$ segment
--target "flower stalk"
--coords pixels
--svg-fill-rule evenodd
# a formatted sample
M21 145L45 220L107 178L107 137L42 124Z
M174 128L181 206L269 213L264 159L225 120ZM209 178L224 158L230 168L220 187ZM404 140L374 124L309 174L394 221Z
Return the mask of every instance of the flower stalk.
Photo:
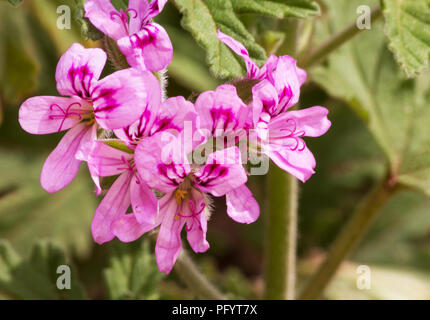
M217 300L225 300L226 298L213 284L209 282L207 278L200 272L195 264L189 256L185 250L182 250L180 255L175 265L174 270L179 277L198 297L202 299Z
M366 29L359 29L356 24L356 20L344 29L340 31L318 47L307 57L299 64L302 68L307 69L312 67L320 62L330 54L337 49L347 42L360 33ZM372 23L376 21L382 17L382 12L380 6L372 9L371 15L371 19Z
M269 299L282 300L286 299L290 300L294 299L295 293L296 263L297 212L298 188L297 179L276 166L272 166L268 174L267 179L268 188L267 207L265 226L266 244L265 250L266 254L265 259L265 298Z
M313 299L318 299L332 279L341 263L357 246L384 206L391 196L402 188L397 185L393 185L391 179L386 179L369 194L358 207L335 240L330 249L325 260L319 268L314 276L311 278L301 294L300 299L308 300Z
M265 299L288 300L293 300L295 296L296 270L296 249L297 227L298 191L298 183L296 177L293 176L276 166L272 165L267 177L267 187L265 231L265 289L264 293ZM286 39L278 51L278 54L283 55L287 54L295 56L299 50L298 46L300 37L301 22L297 19L287 19L281 22L280 28L289 35L288 42Z

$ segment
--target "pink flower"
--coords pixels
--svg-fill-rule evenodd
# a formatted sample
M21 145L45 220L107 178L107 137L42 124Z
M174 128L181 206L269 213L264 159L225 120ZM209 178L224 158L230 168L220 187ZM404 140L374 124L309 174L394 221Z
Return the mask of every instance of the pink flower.
M207 219L204 210L207 206L204 194L209 193L217 197L222 196L244 185L247 179L246 173L242 166L239 149L234 147L215 152L208 156L206 164L197 169L192 166L179 154L182 147L181 139L169 133L165 132L143 140L138 144L135 156L136 166L142 180L152 188L165 194L159 201L159 212L156 218L156 225L160 225L156 246L156 258L160 271L169 274L181 250L181 231L185 225L188 241L195 252L204 252L210 247L206 239ZM130 214L119 217L112 225L111 230L121 241L132 241L138 238L147 231L146 226L139 223L136 214ZM166 144L172 146L172 148L166 148Z
M222 137L226 147L230 147L236 145L242 138L246 138L252 126L252 109L243 103L243 101L238 97L235 86L225 84L220 86L214 91L208 91L201 94L197 99L195 105L198 116L197 121L198 127L203 133L207 140ZM259 205L252 195L251 191L244 185L236 189L230 191L226 194L227 208L227 212L230 217L237 222L242 223L251 223L257 220L259 216Z
M312 153L308 148L303 139L304 136L317 137L326 133L332 124L327 118L328 110L323 107L316 106L307 109L292 111L288 111L272 118L258 130L258 137L262 140L263 152L272 159L277 166L293 175L304 183L307 180L315 173L314 169L316 165L315 159Z
M122 129L115 130L116 135L124 141L130 149L126 152L109 146L104 141L97 141L94 146L88 146L92 149L87 160L90 170L98 177L119 176L108 191L96 210L92 223L92 234L95 241L100 244L111 240L115 237L111 230L111 223L126 214L128 208L131 204L136 221L140 224L139 230L149 230L155 227L155 218L157 211L157 200L152 192L136 171L134 150L141 140L160 132L179 133L184 129L185 120L195 123L196 115L193 104L187 101L182 97L171 97L160 105L154 103L149 106L141 116L138 121ZM154 101L160 101L162 92L158 91L160 96ZM123 219L129 219L128 215Z
M305 136L313 137L317 137L326 133L332 124L327 118L328 110L323 107L317 106L305 109L293 111L284 111L280 113L271 113L271 110L278 110L283 108L284 106L280 100L276 89L268 80L264 80L253 87L253 109L256 114L260 114L256 119L257 136L262 142L263 152L273 160L279 167L293 175L303 182L309 179L314 172L316 164L315 159L313 155L302 138ZM281 103L282 108L278 108Z
M252 110L241 100L237 94L236 88L233 85L225 84L220 86L214 91L207 91L200 94L196 101L195 106L198 116L198 126L202 131L206 138L210 137L215 138L224 136L224 137L237 140L245 136L247 132L252 126Z
M273 160L279 167L295 176L304 183L313 173L316 165L315 158L302 139L304 136L317 137L323 135L330 128L331 124L327 118L328 110L319 106L297 111L286 111L291 107L295 105L299 100L301 85L306 81L306 72L298 67L296 61L288 56L277 57L272 54L261 69L251 60L246 49L242 44L218 30L218 38L244 59L247 69L247 77L251 79L262 80L252 88L253 101L252 105L254 126L257 130L258 139L263 142L263 152Z
M21 105L19 113L19 121L22 128L26 131L33 134L46 134L58 132L70 129L47 159L43 167L41 175L41 184L44 189L51 193L59 191L71 182L78 172L81 162L86 156L81 147L97 139L97 130L99 126L106 129L117 129L136 121L144 111L149 102L153 100L153 92L160 89L158 82L150 72L130 69L122 70L99 80L100 75L106 62L106 54L100 49L86 49L79 44L73 44L61 58L58 64L56 72L57 89L60 94L68 97L41 96L28 99Z
M129 8L125 11L117 11L110 1L100 0L87 0L84 7L86 12L86 16L91 22L95 26L104 33L116 41L121 51L125 55L130 66L144 70L155 71L163 69L171 62L173 54L173 48L168 35L163 27L151 21L151 19L159 14L168 0L153 0L149 3L145 0L129 0Z
M263 67L259 68L254 61L250 59L248 52L242 44L218 30L218 38L233 50L237 54L243 58L246 64L247 70L247 76L249 79L260 80L265 80L272 84L276 90L277 96L277 105L272 104L265 106L267 110L266 111L272 116L274 116L285 111L299 101L300 93L300 87L306 80L306 72L298 67L296 60L289 56L276 57L275 55L271 55Z

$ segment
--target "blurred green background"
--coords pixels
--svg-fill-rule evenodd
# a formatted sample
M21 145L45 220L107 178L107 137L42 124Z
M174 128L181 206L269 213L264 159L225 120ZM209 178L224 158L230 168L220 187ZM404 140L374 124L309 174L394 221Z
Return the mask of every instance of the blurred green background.
M54 74L59 57L74 42L80 42L89 47L101 46L99 41L84 41L80 28L73 18L70 31L57 29L57 7L63 4L70 6L73 15L77 12L75 1L47 0L24 1L17 8L2 0L0 4L0 298L34 299L91 298L191 299L195 297L173 275L163 276L157 271L153 255L153 242L148 238L129 245L115 241L101 246L93 243L90 232L90 222L98 202L87 169L82 166L79 176L65 189L51 196L40 187L39 176L44 160L60 139L61 134L34 136L23 131L18 124L18 108L26 98L37 95L56 95ZM312 78L302 89L301 106L323 105L329 109L332 128L324 137L306 140L317 160L317 173L305 184L300 184L298 256L299 288L323 259L325 251L355 207L385 174L386 160L383 152L356 109L348 107L345 101ZM390 200L365 238L349 260L344 263L323 297L330 299L430 299L430 199L418 192L410 190L399 193ZM265 176L250 177L249 185L262 207L262 217L253 225L240 225L227 218L223 197L215 200L215 212L210 220L208 238L211 248L205 254L193 255L206 275L233 298L260 298L262 293ZM174 59L168 70L168 96L182 95L187 97L215 87L223 81L212 76L206 63L205 52L187 31L181 28L181 15L170 2L156 20L167 29L174 47ZM356 16L355 10L328 22L323 10L322 17L310 19L314 29L312 41L318 42L324 38L328 23L331 27L344 26ZM54 289L56 266L62 263L72 264L73 289L67 292ZM248 29L263 43L259 28L269 28L277 19L250 15L239 15L246 26L258 26ZM357 266L365 264L372 269L372 286L370 290L357 290ZM357 46L365 42L360 34L353 42ZM382 34L382 29L376 27L370 32ZM321 70L316 70L315 79L321 78ZM339 63L353 63L339 57ZM107 66L105 73L111 72L111 66Z

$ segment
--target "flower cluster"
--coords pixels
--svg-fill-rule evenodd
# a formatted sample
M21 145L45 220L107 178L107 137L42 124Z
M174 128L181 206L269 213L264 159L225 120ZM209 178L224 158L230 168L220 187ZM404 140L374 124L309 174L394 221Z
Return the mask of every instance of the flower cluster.
M209 213L209 196L226 197L227 215L239 223L252 223L259 217L259 205L246 185L248 153L244 156L243 149L268 156L280 167L305 182L314 172L315 159L303 140L304 136L316 137L325 133L330 127L326 108L320 107L289 111L299 101L300 87L305 81L306 73L296 66L296 61L288 56L277 57L272 55L261 69L250 58L244 46L219 31L218 38L244 59L247 69L247 79L254 80L251 102L246 103L238 96L235 86L228 84L221 85L215 90L201 93L193 104L182 97L173 97L163 100L160 84L152 72L165 68L171 62L173 51L167 32L151 19L161 11L167 0L138 1L130 0L128 10L118 12L109 1L88 0L85 5L86 15L95 26L116 41L131 67L99 79L108 57L102 49L86 49L79 44L73 44L61 58L56 69L57 90L62 97L42 96L27 99L20 108L19 121L23 129L32 134L47 134L68 130L47 159L41 172L41 185L49 193L57 192L69 184L76 175L82 162L86 162L98 194L106 192L94 215L91 228L94 239L99 244L118 238L124 242L134 241L148 231L159 229L155 252L158 265L162 272L169 273L182 249L181 232L185 228L190 246L196 252L205 252L209 247L206 236ZM117 177L107 190L102 190L100 180L104 177Z

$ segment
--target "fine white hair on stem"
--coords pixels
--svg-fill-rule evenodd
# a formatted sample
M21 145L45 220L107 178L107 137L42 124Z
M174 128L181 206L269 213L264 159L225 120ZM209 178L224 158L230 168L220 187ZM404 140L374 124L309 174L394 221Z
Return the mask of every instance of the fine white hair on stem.
M215 207L213 197L207 194L204 194L205 203L206 205L204 211L207 218L207 220L209 220L211 216L214 211Z
M159 80L161 89L162 97L162 101L165 101L167 98L167 88L168 82L167 67L163 69L154 73L158 80Z

